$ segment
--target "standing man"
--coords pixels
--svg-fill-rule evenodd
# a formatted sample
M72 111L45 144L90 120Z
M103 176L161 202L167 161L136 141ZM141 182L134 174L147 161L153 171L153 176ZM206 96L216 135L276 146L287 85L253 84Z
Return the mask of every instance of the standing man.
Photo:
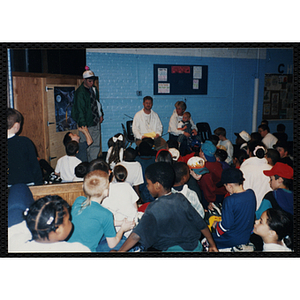
M155 150L159 150L166 147L166 142L161 136L163 131L163 127L159 117L157 113L152 110L153 102L153 98L150 96L145 96L143 99L143 104L144 108L135 114L133 121L132 129L134 136L136 140L135 142L138 147L143 138L152 138L154 141L154 146Z
M74 102L71 115L73 119L78 123L78 127L87 126L89 132L93 141L87 150L88 158L89 162L97 158L101 150L101 124L103 121L103 116L104 116L101 104L99 100L99 91L94 85L95 76L93 72L86 66L86 70L83 74L83 82L79 88L75 92L74 98ZM81 141L86 141L86 135L80 131L79 134Z

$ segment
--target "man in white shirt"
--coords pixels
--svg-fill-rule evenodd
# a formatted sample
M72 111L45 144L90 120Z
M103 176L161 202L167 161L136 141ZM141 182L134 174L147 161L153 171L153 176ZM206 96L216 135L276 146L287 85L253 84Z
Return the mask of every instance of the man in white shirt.
M270 129L269 129L268 125L262 124L258 126L258 131L260 134L262 138L262 141L265 145L267 149L273 148L273 147L276 143L278 140L274 135L270 133Z
M166 145L166 141L161 137L163 131L163 127L159 117L157 113L152 110L153 102L153 98L150 96L145 96L143 99L143 104L144 108L135 114L133 121L132 129L136 142L135 140L137 146L140 144L143 138L152 138L154 141L154 146L155 150L163 149Z

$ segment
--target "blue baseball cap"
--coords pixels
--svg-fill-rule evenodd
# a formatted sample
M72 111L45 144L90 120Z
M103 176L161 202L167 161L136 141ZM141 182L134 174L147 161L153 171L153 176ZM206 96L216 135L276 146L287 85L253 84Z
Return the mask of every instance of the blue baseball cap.
M211 141L207 140L202 144L201 149L204 154L205 158L210 162L215 162L216 160L214 155L216 151L217 148L215 146Z

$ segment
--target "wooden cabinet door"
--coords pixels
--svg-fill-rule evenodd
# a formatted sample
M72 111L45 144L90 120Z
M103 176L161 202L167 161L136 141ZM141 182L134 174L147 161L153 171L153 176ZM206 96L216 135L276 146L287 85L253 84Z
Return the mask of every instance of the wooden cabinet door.
M48 109L48 122L49 142L49 146L46 150L49 158L50 165L55 169L56 164L58 159L63 156L66 155L65 148L63 143L63 139L66 133L70 132L78 134L77 124L75 122L71 117L71 110L73 102L74 93L78 86L76 85L48 84L47 83L46 89L46 93Z

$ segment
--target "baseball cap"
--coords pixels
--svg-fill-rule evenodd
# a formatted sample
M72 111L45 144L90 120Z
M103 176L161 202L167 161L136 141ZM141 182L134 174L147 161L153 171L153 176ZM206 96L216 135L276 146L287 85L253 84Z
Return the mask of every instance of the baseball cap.
M201 149L204 154L207 161L211 162L215 162L215 160L216 160L214 155L216 151L216 147L211 141L207 140L202 144Z
M96 75L95 77L94 72L91 71L87 65L85 68L86 71L83 72L83 79L89 79L87 78L95 79Z
M180 152L175 148L169 148L169 152L171 153L173 160L177 161L180 155Z
M221 177L221 181L216 185L218 186L229 183L235 183L242 184L245 179L243 178L243 174L241 170L233 167L231 167L224 170L223 171Z
M271 170L266 170L262 172L265 174L265 175L271 177L269 176L277 175L283 178L288 179L293 179L293 168L286 164L279 162L277 162L273 167Z
M250 141L251 137L247 132L243 130L244 131L242 131L239 133L233 133L237 136L241 136L240 137L247 142Z

